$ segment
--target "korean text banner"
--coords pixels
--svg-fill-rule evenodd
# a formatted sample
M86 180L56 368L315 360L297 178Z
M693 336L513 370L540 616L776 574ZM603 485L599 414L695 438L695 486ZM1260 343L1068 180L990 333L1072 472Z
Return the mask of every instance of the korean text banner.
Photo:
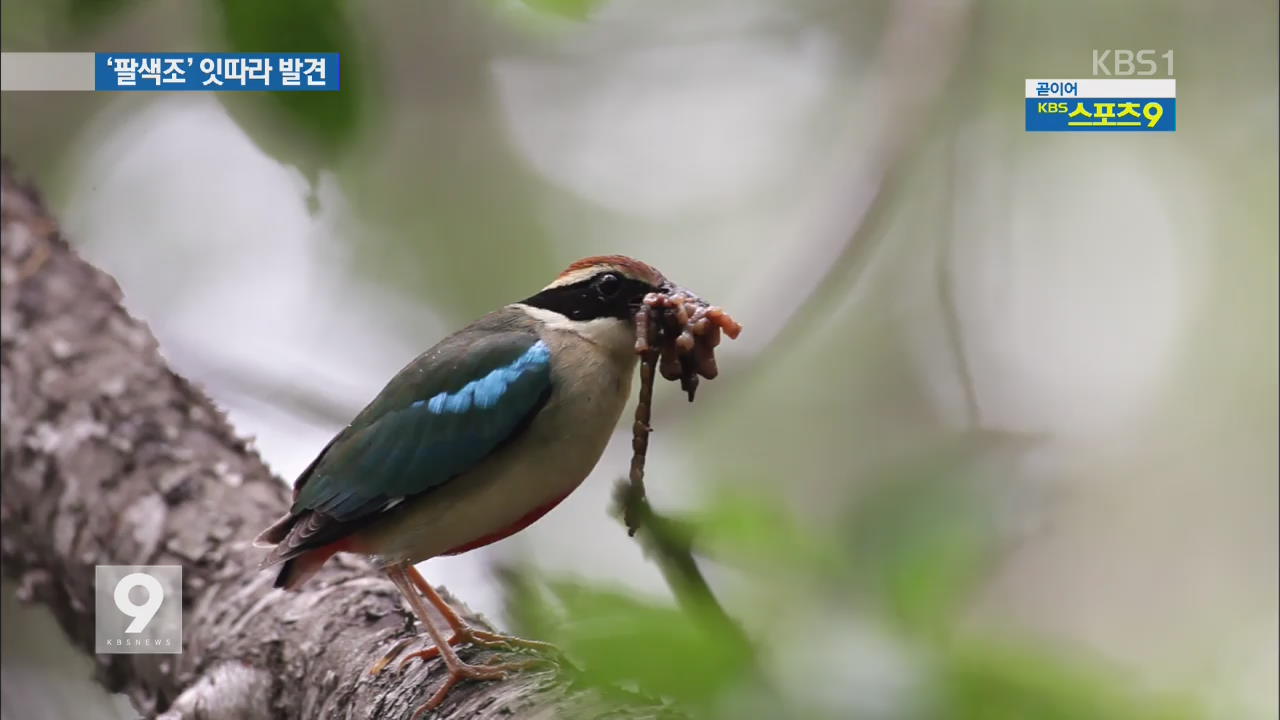
M338 53L96 53L94 64L95 91L336 91L340 89L340 57Z

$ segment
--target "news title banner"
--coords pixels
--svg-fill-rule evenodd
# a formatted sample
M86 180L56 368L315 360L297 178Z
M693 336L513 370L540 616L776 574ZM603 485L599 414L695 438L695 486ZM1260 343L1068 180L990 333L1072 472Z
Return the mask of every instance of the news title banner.
M1031 132L1173 132L1176 128L1176 82L1173 78L1155 79L1088 78L1084 79L1026 79L1025 84L1025 130Z
M332 92L341 90L341 66L339 53L271 53L3 53L0 57L0 88L6 91L205 92L243 91L248 92Z

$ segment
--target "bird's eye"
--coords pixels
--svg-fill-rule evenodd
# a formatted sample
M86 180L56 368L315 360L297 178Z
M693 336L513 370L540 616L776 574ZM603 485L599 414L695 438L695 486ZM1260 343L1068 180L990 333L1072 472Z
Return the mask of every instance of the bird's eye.
M602 299L610 299L617 295L621 287L622 283L618 275L611 273L606 273L598 278L595 283L597 291Z

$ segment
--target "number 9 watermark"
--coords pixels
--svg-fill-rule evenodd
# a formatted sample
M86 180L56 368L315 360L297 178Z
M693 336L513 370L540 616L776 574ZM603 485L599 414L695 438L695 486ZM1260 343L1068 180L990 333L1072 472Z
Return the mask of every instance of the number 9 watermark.
M133 620L125 629L125 633L133 634L142 632L152 620L162 605L165 593L160 583L153 575L139 572L127 575L116 584L113 596L118 609ZM134 587L140 587L146 590L147 600L142 604L134 604L130 598L129 593Z
M96 622L95 627L96 653L181 653L182 581L180 566L95 566Z

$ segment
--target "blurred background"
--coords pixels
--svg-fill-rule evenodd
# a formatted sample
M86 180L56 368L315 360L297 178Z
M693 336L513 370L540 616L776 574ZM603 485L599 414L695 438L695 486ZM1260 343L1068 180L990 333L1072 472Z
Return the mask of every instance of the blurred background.
M7 93L0 99L3 153L40 188L79 251L118 279L131 310L149 322L174 368L203 385L288 482L406 361L483 312L533 293L578 256L619 252L639 257L733 312L746 331L720 351L721 374L689 406L673 384L658 386L647 486L657 509L689 520L715 591L760 647L758 674L676 608L661 575L608 511L613 482L625 473L630 451L626 422L587 484L539 524L505 542L421 568L500 625L561 642L596 679L671 698L698 718L1277 718L1277 5L1243 0L1043 3L1008 0L434 0L430 2L67 0L4 0L0 28L4 51L340 51L342 93L266 95ZM1023 130L1023 79L1089 77L1094 48L1174 49L1180 104L1175 134L1029 134ZM106 696L43 609L21 605L4 585L3 720L137 717L127 704Z

